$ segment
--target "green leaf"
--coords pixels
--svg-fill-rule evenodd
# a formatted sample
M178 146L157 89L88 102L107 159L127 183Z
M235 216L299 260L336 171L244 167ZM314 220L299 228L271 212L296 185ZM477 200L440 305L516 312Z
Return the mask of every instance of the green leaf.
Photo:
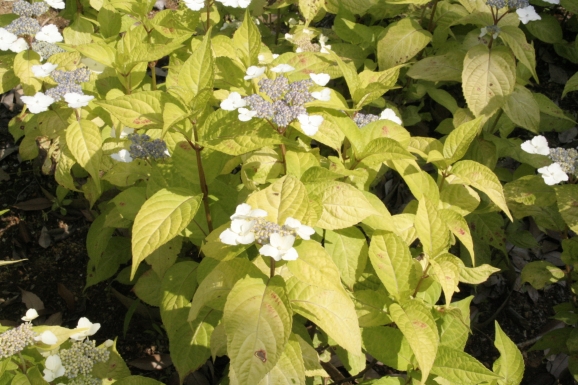
M488 369L481 363L473 357L463 351L446 346L440 345L438 351L433 367L431 372L453 383L460 384L478 384L487 381L492 381L501 377Z
M454 293L459 291L458 287L460 266L463 264L459 259L451 254L447 253L438 256L434 259L430 259L431 269L431 277L440 284L444 294L446 306L448 306L451 302L452 297Z
M514 26L504 25L500 27L500 31L499 36L504 43L511 49L518 60L530 71L536 82L540 82L536 73L536 66L535 51L532 44L527 43L525 33L519 28Z
M430 310L420 300L409 300L401 306L395 303L390 306L390 313L392 318L408 341L417 361L422 374L422 384L425 382L432 368L438 350L439 338L436 325Z
M104 0L102 6L98 12L97 19L100 25L99 31L101 35L105 38L116 36L120 33L122 22L122 15L118 12L116 12L114 7L110 3L108 0Z
M177 259L178 255L181 250L183 241L181 237L177 237L166 243L156 250L145 259L147 264L151 265L153 271L162 279L169 268L172 267Z
M525 25L529 32L537 38L542 41L551 44L557 43L563 40L563 32L559 22L554 16L546 13L541 13L541 20L533 21L529 22Z
M391 296L399 300L407 297L416 282L412 282L415 275L415 269L409 248L403 240L398 236L392 233L386 232L376 232L372 237L369 249L369 258L378 276Z
M436 205L429 199L425 197L420 197L414 225L425 253L431 257L435 257L440 253L449 248L449 234L448 229Z
M325 234L325 239L324 246L326 250L331 256L340 271L342 281L351 289L364 270L367 262L368 252L368 246L364 234L358 229L354 227L344 229L335 231L328 230Z
M432 81L453 81L462 82L462 77L463 65L465 54L458 50L454 50L441 55L427 57L419 61L411 66L407 73L411 78Z
M481 116L476 119L463 123L451 132L446 139L443 146L443 155L447 164L452 164L463 158L472 142L480 133L483 125L483 120Z
M529 282L535 289L543 289L548 284L555 283L564 278L564 271L547 261L535 261L527 264L524 267L521 274L521 283Z
M362 331L363 345L365 350L374 357L388 366L401 371L406 371L411 365L413 353L407 340L399 329L385 326L377 326L379 327L364 328Z
M365 168L369 167L373 167L387 161L407 159L411 160L415 159L413 155L403 147L396 140L385 137L380 137L382 138L373 139L364 147L362 152L356 155L357 164L361 163Z
M521 383L524 372L524 359L521 353L517 347L503 331L496 320L495 323L496 332L494 344L500 353L500 357L494 362L493 369L495 373L504 378L498 380L498 385L517 385Z
M337 54L332 51L329 52L331 56L337 63L340 70L341 71L346 82L350 93L353 97L360 85L360 81L355 65L351 62L345 63Z
M472 261L473 265L475 265L474 248L473 242L469 227L465 219L460 214L453 210L449 209L443 209L439 210L440 216L450 231L459 239L470 254Z
M438 308L436 319L436 322L440 336L440 345L446 346L463 351L466 345L470 331L470 325L469 320L470 314L469 309L473 296L470 296L460 301L452 303L450 307Z
M91 121L85 120L80 120L72 123L66 130L66 143L70 151L76 160L92 177L98 189L100 189L100 165L102 154L101 148L102 140L100 130L96 124Z
M305 27L307 27L315 17L319 11L323 7L324 1L322 0L299 0L298 2L300 11L305 19Z
M108 67L114 67L116 60L116 50L112 47L108 45L103 42L94 42L96 43L85 44L76 46L75 49L83 55L100 63Z
M259 208L268 212L268 220L283 225L288 217L291 217L305 223L309 223L309 204L306 187L297 178L291 175L287 175L266 188L251 195L246 202L254 208Z
M312 241L302 241L295 246L299 256L297 260L288 262L287 266L294 276L287 280L287 291L294 311L314 322L341 346L353 354L361 354L361 337L359 331L359 326L353 302L344 290L340 280L340 274L332 259L319 243Z
M41 89L43 81L36 77L35 77L31 67L35 65L40 65L40 55L29 49L16 54L13 64L14 73L20 80L25 95L32 96Z
M316 226L329 230L334 230L349 227L360 222L369 216L375 214L379 214L373 207L361 191L350 185L341 182L331 181L308 184L307 187L311 199L318 202L323 208L321 216Z
M95 101L96 104L102 107L108 112L118 119L126 126L138 129L143 127L163 129L162 110L162 91L143 91L109 100L103 100Z
M212 89L214 80L214 62L211 45L210 33L207 33L202 42L188 59L184 62L178 75L177 85L190 91L195 95L205 88Z
M577 232L578 230L578 187L571 184L559 185L553 187L556 193L557 203L560 213L565 222L572 231Z
M180 232L186 228L198 210L203 195L188 195L187 191L182 190L176 189L161 189L148 199L141 208L135 218L133 227L132 250L133 258L131 274L132 279L140 263L149 255L161 246L177 236Z
M532 93L524 87L520 85L516 85L513 93L507 96L505 100L504 111L511 120L519 126L523 127L536 134L539 132L540 114L539 106L534 98Z
M564 98L565 97L567 93L578 90L578 73L577 71L566 83L562 94L562 98Z
M391 323L392 321L387 311L388 306L393 302L387 291L380 287L378 290L355 290L353 294L360 327L364 328L369 327L378 326Z
M504 98L513 92L516 80L516 67L514 58L508 48L504 47L494 47L490 50L484 44L477 44L469 50L464 60L464 65L462 74L463 92L468 106L475 116L486 115L490 116L493 112L504 104Z
M420 52L430 42L432 37L431 33L421 27L419 23L415 20L410 18L405 18L397 22L390 24L382 34L377 44L377 56L380 70L384 70L407 62Z
M76 45L86 44L91 42L92 38L91 34L94 33L94 27L92 23L83 17L77 17L71 24L62 31L65 43L73 46Z
M292 333L278 362L266 375L259 383L259 385L280 384L305 385L305 369L302 351L298 336Z
M538 103L541 113L551 116L555 118L562 119L566 120L575 124L576 122L571 118L566 115L563 110L559 107L551 100L546 96L542 94L538 93L534 93L534 98Z
M484 264L477 267L469 268L470 267L461 266L460 271L460 275L459 279L461 283L462 282L470 284L479 284L484 282L494 273L500 271L500 269L487 264Z
M123 237L113 237L111 236L115 229L110 227L98 231L98 237L102 238L107 237L106 242L106 247L99 258L91 258L88 263L87 270L87 276L85 289L89 287L114 276L118 271L121 265L129 261L131 257L130 244L130 239ZM104 214L96 218L107 217ZM87 239L87 248L90 248L88 241ZM94 240L91 235L90 243ZM89 229L89 234L92 232Z
M245 17L240 28L236 30L233 36L232 41L237 51L233 53L238 57L240 57L247 68L252 65L256 65L258 62L258 57L261 46L261 35L258 28L250 14L249 9L245 13Z
M237 282L229 294L224 310L223 320L227 337L227 352L231 362L230 364L240 384L257 384L276 365L285 349L291 331L292 319L292 311L285 290L285 283L279 275L267 280L260 278L245 277Z
M451 172L454 176L458 177L460 181L485 193L508 217L512 222L513 219L506 203L505 198L501 184L496 175L487 167L474 161L462 160L453 165Z

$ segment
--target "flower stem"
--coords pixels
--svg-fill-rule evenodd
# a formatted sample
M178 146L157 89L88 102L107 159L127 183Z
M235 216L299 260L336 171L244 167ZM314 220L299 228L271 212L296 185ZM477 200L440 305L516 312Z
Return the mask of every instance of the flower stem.
M436 7L437 9L438 0L434 0L434 5L433 3L432 11L429 22L428 27L428 31L432 33L434 25L433 20L435 15Z
M152 85L152 90L155 91L157 90L156 68L156 61L154 61L149 63L149 67L151 71Z
M196 155L197 165L201 190L203 194L203 198L202 198L204 206L206 219L209 232L213 232L213 227L212 220L209 203L209 196L208 187L204 170L202 162L201 152L204 148L198 144L198 135L196 125L194 121L193 124L194 143L189 142L189 143L195 151Z
M275 261L271 256L270 263L270 278L273 278L275 275Z
M283 160L284 172L286 174L287 174L287 170L286 153L286 149L285 144L280 144L281 151Z
M26 362L23 357L21 353L22 352L18 352L18 354L20 358L22 364L23 372L24 373L28 372L27 371L27 367Z

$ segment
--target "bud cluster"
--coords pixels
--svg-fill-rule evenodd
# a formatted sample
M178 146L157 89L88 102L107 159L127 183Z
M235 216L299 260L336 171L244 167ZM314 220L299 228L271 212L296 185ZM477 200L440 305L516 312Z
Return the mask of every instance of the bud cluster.
M0 335L0 359L9 357L20 352L28 346L34 343L35 334L30 323L26 322L15 328L8 330Z
M527 0L487 0L486 3L488 6L493 7L500 9L506 7L510 8L517 9L525 8L529 6L529 1Z
M259 86L260 92L264 93L271 101L266 100L258 94L253 94L243 99L255 114L256 117L270 119L279 127L286 127L300 115L306 114L306 110L303 105L308 102L314 100L309 91L309 87L313 86L313 81L309 79L289 83L288 79L282 75L273 80L269 79L263 79L259 81Z
M575 148L566 149L560 147L556 148L551 148L548 157L554 162L559 164L563 172L576 175L577 168L578 164L578 152Z
M41 29L39 22L35 19L27 16L22 16L17 19L13 20L9 25L4 28L15 35L28 35L33 36L37 34Z
M278 234L284 237L289 235L296 236L297 234L295 230L286 225L279 225L276 223L268 221L263 218L255 218L251 231L255 236L255 241L260 244L265 244L269 243L269 239L272 234Z
M83 341L74 342L69 349L61 350L59 354L63 365L66 369L65 375L69 378L75 378L78 376L87 376L90 374L95 363L108 361L111 352L107 349L100 349L95 346L95 341L87 340Z
M60 101L67 93L83 94L82 89L79 83L86 82L90 79L90 70L86 67L82 67L74 70L68 71L56 70L51 72L52 78L58 83L57 86L46 91L46 95L52 97L56 101Z
M129 153L132 158L143 158L162 159L168 157L169 155L166 144L163 140L159 139L151 140L150 135L134 133L128 135L128 138L131 142Z
M379 116L373 114L369 114L357 113L353 118L353 120L358 127L360 128L368 124L376 121L379 120Z
M103 381L104 380L100 379L90 376L78 376L78 377L71 379L68 383L68 385L101 385Z
M41 41L36 41L31 43L32 50L40 55L44 59L49 59L52 55L65 52L66 51L55 44L47 42Z
M31 17L35 16L39 16L45 13L49 10L49 5L43 1L41 2L28 3L27 1L21 0L14 1L12 12L20 16Z

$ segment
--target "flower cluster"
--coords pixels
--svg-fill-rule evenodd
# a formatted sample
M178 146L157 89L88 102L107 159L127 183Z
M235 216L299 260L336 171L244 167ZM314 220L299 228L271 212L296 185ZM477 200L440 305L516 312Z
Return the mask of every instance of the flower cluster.
M542 19L537 13L534 8L534 7L529 4L529 0L487 0L486 3L489 6L494 8L499 9L506 7L510 9L515 9L519 19L523 24L526 24L530 21L534 21ZM558 4L560 0L544 0L549 3L554 4ZM495 35L494 38L498 37L497 36L497 32L492 32L488 31L491 35ZM487 33L479 36L481 37ZM484 32L483 28L481 32Z
M221 3L225 6L236 8L247 8L250 4L252 0L215 0ZM206 4L206 0L183 0L186 7L194 11L199 11L204 8Z
M366 125L370 123L374 122L378 120L389 120L397 124L402 125L402 121L396 114L394 110L390 108L385 108L379 116L373 114L369 114L357 113L353 118L353 120L359 128L361 128Z
M94 340L75 341L70 348L60 351L59 354L62 364L65 369L65 375L69 378L75 378L78 376L86 376L90 374L95 363L108 361L110 353L109 350L97 348Z
M479 36L481 38L482 38L487 35L491 35L493 39L495 39L499 36L500 30L499 26L495 25L491 25L486 27L481 28L481 32Z
M317 52L325 54L328 54L330 49L331 49L331 45L326 44L328 40L328 37L322 34L320 34L318 39L318 43L313 43L311 40L313 36L313 31L306 28L302 30L303 33L297 36L287 33L285 35L285 39L291 42L297 46L295 53L308 52Z
M49 10L49 6L47 3L43 2L28 3L27 1L21 0L16 0L13 4L12 12L20 16L31 17L39 16L43 14Z
M9 357L20 352L28 346L33 344L35 335L31 323L27 322L12 329L10 329L0 335L0 359Z
M170 156L165 142L160 139L151 139L151 137L145 134L132 133L135 131L129 128L124 128L121 133L121 138L127 137L131 142L129 150L123 149L116 153L111 155L112 159L122 162L132 162L133 159L138 158L145 158L157 160L159 159L163 159Z
M547 185L554 185L564 181L568 181L568 173L573 174L576 169L576 163L578 160L578 151L571 149L567 150L562 148L549 149L546 137L540 135L521 144L521 148L526 152L532 154L536 154L549 156L554 163L548 166L542 167L537 170L541 175Z
M254 242L263 245L259 251L261 255L272 257L275 261L284 260L295 260L298 256L297 252L293 247L297 235L302 239L309 240L314 231L311 227L301 224L298 220L288 217L283 225L265 220L268 214L264 210L258 209L253 209L249 204L241 204L237 206L235 214L231 216L231 227L227 229L220 234L220 241L229 245L250 244Z
M319 115L308 115L304 104L315 99L314 95L308 90L315 82L309 79L290 83L286 76L279 76L274 79L261 79L258 84L260 92L265 95L267 99L257 93L243 98L236 92L232 92L227 99L222 101L221 108L231 111L238 110L238 118L242 121L248 121L255 117L269 120L279 127L287 127L291 122L298 120L301 124L301 128L307 135L311 136L315 134L324 119ZM254 78L264 73L264 67L249 67L246 78ZM272 69L273 72L282 73L294 70L294 68L286 64L280 64ZM326 74L311 74L322 78L316 78L318 82L326 84L329 80L325 78ZM328 100L326 94L322 91L315 96Z
M66 94L76 94L83 95L82 89L79 83L89 81L90 77L90 70L86 67L82 67L69 71L55 70L51 72L51 76L58 85L46 91L46 95L51 97L58 101L65 97ZM83 105L89 104L87 103ZM71 107L74 108L78 107Z

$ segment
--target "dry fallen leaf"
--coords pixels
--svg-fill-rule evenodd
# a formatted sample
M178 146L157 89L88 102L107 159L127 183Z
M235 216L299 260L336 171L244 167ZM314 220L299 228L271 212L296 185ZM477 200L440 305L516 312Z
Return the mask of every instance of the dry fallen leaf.
M44 197L38 197L40 198L35 198L22 202L15 204L14 207L21 210L28 211L34 211L46 209L52 207L52 202Z
M48 248L52 242L52 240L49 234L48 230L44 225L43 227L38 240L38 244L42 247L44 248Z
M61 283L57 283L57 290L60 297L63 298L67 305L68 310L70 311L74 311L75 307L75 301L74 294L67 288Z
M33 308L39 312L39 311L44 309L45 308L43 303L41 299L35 294L31 292L24 290L20 288L22 296L22 301L26 306L28 309Z
M62 314L60 311L49 316L43 324L43 325L50 326L61 326L62 324Z

